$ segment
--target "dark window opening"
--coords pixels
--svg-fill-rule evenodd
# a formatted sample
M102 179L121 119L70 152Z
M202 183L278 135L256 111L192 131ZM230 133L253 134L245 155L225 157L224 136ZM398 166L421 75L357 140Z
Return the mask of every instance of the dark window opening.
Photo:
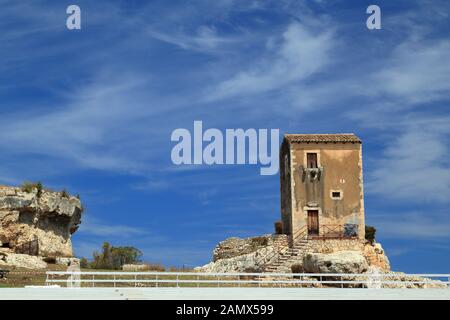
M9 242L2 242L0 247L5 248L10 248L10 246Z
M318 168L317 157L317 153L307 153L307 167L310 168Z
M339 191L335 191L333 192L332 193L332 198L340 198L341 197L341 193Z

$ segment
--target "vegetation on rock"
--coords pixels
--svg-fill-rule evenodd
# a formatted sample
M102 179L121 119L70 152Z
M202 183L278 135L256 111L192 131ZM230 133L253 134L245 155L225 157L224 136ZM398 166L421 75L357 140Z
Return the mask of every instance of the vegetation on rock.
M365 228L365 239L369 241L372 245L375 241L376 228L372 226L366 225Z
M21 190L24 192L30 193L36 190L37 192L38 198L42 193L42 192L44 189L43 184L40 182L33 182L25 181L21 186Z

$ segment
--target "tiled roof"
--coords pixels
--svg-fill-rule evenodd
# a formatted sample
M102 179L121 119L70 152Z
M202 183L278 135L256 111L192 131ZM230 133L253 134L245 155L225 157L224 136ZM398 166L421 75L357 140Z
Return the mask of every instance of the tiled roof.
M289 141L289 142L300 143L334 143L338 142L343 143L361 143L361 141L356 135L344 133L345 134L284 134L285 139Z

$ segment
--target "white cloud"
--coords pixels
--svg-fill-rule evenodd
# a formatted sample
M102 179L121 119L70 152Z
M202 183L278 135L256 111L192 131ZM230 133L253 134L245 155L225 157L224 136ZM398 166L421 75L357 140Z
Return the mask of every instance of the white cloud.
M408 41L399 45L393 52L391 58L387 61L385 66L375 75L372 81L379 90L383 93L391 94L396 98L400 98L403 105L409 105L417 103L432 102L442 98L446 98L450 89L450 66L448 60L450 49L450 41L446 40L432 42L424 40L419 42Z
M368 174L367 191L383 195L384 197L411 201L428 202L434 201L443 202L449 202L450 188L450 170L447 159L449 154L448 145L448 137L449 129L445 127L433 126L431 120L423 126L411 126L397 137L388 142L387 147L374 162L376 168Z
M192 35L181 31L177 31L170 33L166 33L150 28L147 32L149 35L158 40L166 42L177 46L183 49L212 53L219 53L226 49L226 47L245 40L239 37L223 36L218 35L216 29L213 27L202 25Z
M421 212L395 212L396 216L388 215L381 215L372 218L375 220L374 224L380 234L383 238L424 239L441 239L450 238L450 221L447 215L441 212L437 214L427 211Z
M141 228L128 226L127 225L113 224L106 223L98 219L86 217L83 217L83 221L78 232L93 236L104 237L125 238L129 237L140 236L148 235L150 233L146 230Z
M207 95L207 101L212 101L242 95L248 95L262 93L283 87L293 82L303 80L323 69L330 61L329 52L333 46L332 31L324 31L319 33L313 32L297 22L291 23L281 38L281 45L277 51L263 54L263 58L249 67L246 71L239 72L229 79L223 81L211 88Z

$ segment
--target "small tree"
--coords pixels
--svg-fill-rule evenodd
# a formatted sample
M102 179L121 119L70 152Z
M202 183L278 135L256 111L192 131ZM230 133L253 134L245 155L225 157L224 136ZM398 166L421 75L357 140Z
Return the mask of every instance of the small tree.
M372 245L375 241L376 228L375 227L366 225L365 228L365 239L369 241Z
M137 263L141 261L142 253L139 249L130 246L118 247L111 246L108 242L104 242L102 246L102 250L100 254L96 251L93 252L93 261L91 265L95 269L114 269L116 270L121 269L124 264L132 264Z
M84 257L83 256L80 260L80 268L85 268L83 269L89 268L89 261Z
M103 269L113 269L113 263L112 258L111 247L109 243L108 242L104 242L102 248L102 252L100 261L102 262L100 263Z
M111 249L112 265L114 269L121 269L124 264L131 264L136 263L141 261L140 259L142 256L142 252L138 249L133 247L127 246L123 247L112 247Z

